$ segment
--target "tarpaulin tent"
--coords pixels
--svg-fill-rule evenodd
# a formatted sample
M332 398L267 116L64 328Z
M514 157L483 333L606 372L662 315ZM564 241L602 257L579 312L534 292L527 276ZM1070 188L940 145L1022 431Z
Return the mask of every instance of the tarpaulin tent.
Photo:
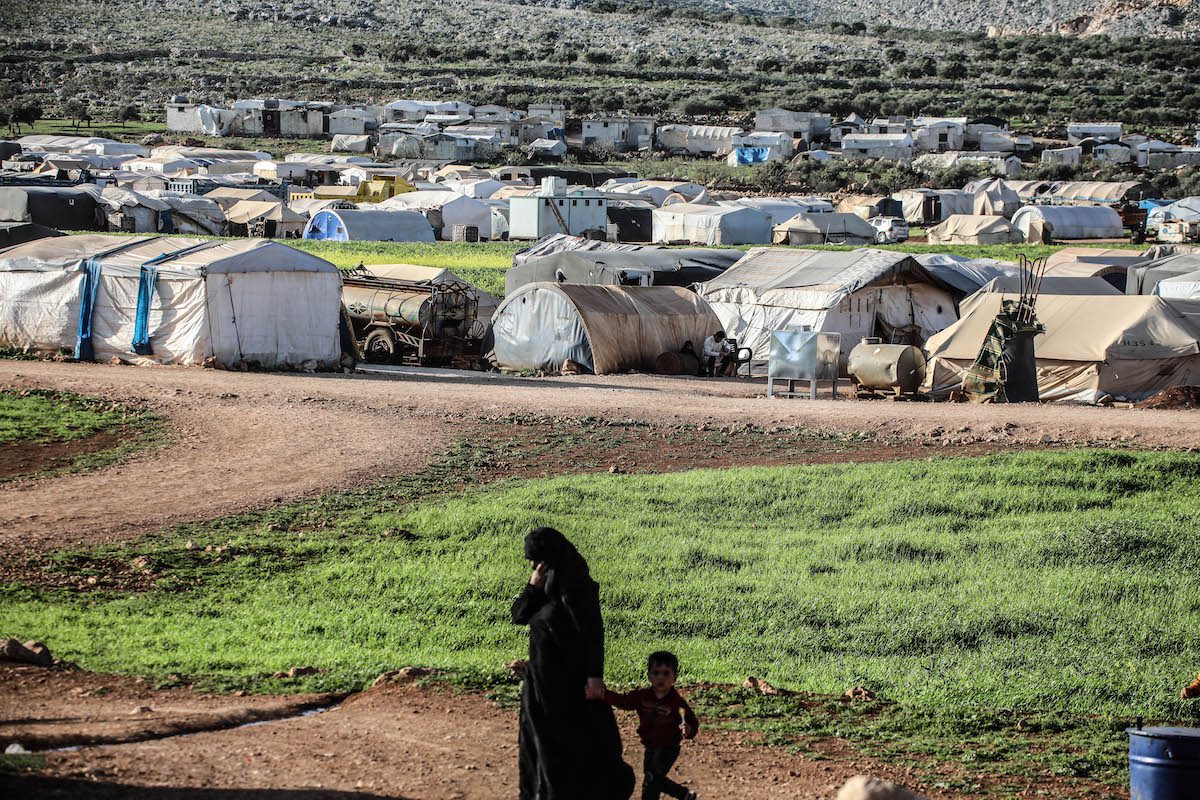
M73 187L45 187L17 186L13 187L0 187L0 221L13 222L31 222L48 227L63 230L103 230L106 226L99 213L97 200L94 194L84 189Z
M1024 241L1022 234L1002 216L994 216L955 214L927 231L929 244L963 244L978 245L1019 243Z
M175 233L173 222L171 205L160 199L141 194L125 188L115 187L105 187L99 194L98 201L106 213L109 230L139 233Z
M1148 211L1146 223L1147 230L1157 230L1167 221L1200 221L1200 197L1193 196L1184 198L1167 205L1162 205Z
M914 259L936 278L951 289L951 296L960 297L974 293L987 283L997 278L1015 277L1020 275L1020 267L1010 262L987 258L973 258L948 254L927 253L913 255Z
M505 290L509 295L524 284L547 281L604 285L662 285L687 286L714 278L739 260L743 254L739 249L678 248L646 249L626 251L565 251L528 259L506 271Z
M568 359L590 373L606 374L631 370L653 371L656 358L664 352L677 352L689 340L697 347L720 326L710 307L694 293L680 287L629 287L547 283L527 284L505 298L493 317L494 361L500 368L559 370Z
M896 193L893 197L901 202L903 216L908 223L927 226L936 224L955 214L972 214L974 207L974 195L963 190L916 188Z
M1019 230L1026 241L1035 242L1043 238L1042 232L1047 231L1052 238L1058 240L1124 238L1124 227L1120 216L1114 209L1104 206L1039 206L1024 206L1013 215L1011 223Z
M175 233L185 235L226 235L228 227L226 217L220 206L214 201L199 195L161 190L147 190L141 194L161 201L170 207L172 224Z
M1022 201L1015 190L1010 187L1007 182L1001 179L976 181L968 184L964 189L973 195L973 206L972 213L979 215L1001 216L1009 220L1022 205Z
M304 230L306 221L303 216L292 210L275 198L270 201L242 200L225 209L225 214L233 235L260 235L271 238L299 237Z
M269 368L292 366L324 367L337 365L341 353L339 331L341 276L330 262L265 239L226 241L137 236L79 235L45 239L17 246L0 253L0 346L36 351L72 350L81 359L105 360L115 356L128 361L198 365L211 358L226 368L242 362Z
M772 241L777 244L799 245L804 244L835 244L866 245L875 243L875 229L867 222L856 214L841 212L827 212L823 213L799 213L787 220L774 226L772 233Z
M815 214L835 211L833 205L827 199L816 197L743 197L733 200L719 200L718 205L730 207L744 206L757 209L767 214L772 226L786 222L799 214Z
M375 205L380 209L411 211L420 213L428 220L438 238L445 240L451 239L454 225L476 226L480 239L490 239L492 235L492 222L491 209L484 201L449 190L418 190L397 195Z
M753 351L756 360L766 360L771 332L808 326L815 331L840 332L843 367L850 350L865 336L881 336L887 342L920 344L958 319L949 287L907 254L869 249L826 251L755 247L725 273L699 287L699 294L710 303L728 335Z
M513 255L513 267L517 266L528 260L556 253L577 250L614 252L650 249L664 249L657 245L647 245L610 242L558 233L544 237Z
M1200 384L1200 301L1170 299L1151 296L1090 296L1041 294L1037 301L1037 317L1046 330L1035 338L1038 389L1041 400L1094 403L1109 397L1120 400L1140 400L1172 386ZM959 322L929 339L925 348L930 356L925 389L939 399L961 386L964 373L975 359L1004 298L1015 299L1013 294L993 293L972 304Z
M369 210L351 209L325 209L314 214L304 230L304 238L309 239L340 241L395 241L434 242L433 230L425 217L414 211Z
M49 237L64 236L61 232L45 226L29 222L0 222L0 248L6 248L11 246Z
M1128 270L1126 293L1133 295L1144 295L1159 294L1158 289L1159 284L1164 281L1191 281L1193 274L1200 270L1200 253L1179 253L1143 263ZM1178 287L1175 292L1181 291Z
M862 195L851 195L842 199L836 207L836 211L841 212L853 213L865 219L881 216L903 217L903 205L900 200L886 196Z
M771 240L771 230L770 219L766 213L750 207L729 207L702 205L691 203L680 203L653 210L653 241L662 243L685 242L705 245L768 244Z
M237 203L246 200L261 202L281 202L279 197L262 189L258 189L247 187L230 187L226 186L213 189L203 195L205 197L215 202L225 211Z
M1044 277L1038 283L1038 295L1117 296L1123 294L1102 278L1089 277ZM1020 295L1021 279L1016 274L995 278L984 285L976 292L961 300L959 306L959 317L963 317L980 302L984 302L990 294L1003 293L1015 296Z

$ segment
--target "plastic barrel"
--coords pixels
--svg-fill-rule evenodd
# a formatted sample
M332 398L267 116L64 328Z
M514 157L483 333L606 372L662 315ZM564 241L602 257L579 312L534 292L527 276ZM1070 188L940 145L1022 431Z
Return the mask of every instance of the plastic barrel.
M1129 754L1130 776L1130 800L1197 800L1200 796L1200 729L1176 727L1127 728L1130 737Z

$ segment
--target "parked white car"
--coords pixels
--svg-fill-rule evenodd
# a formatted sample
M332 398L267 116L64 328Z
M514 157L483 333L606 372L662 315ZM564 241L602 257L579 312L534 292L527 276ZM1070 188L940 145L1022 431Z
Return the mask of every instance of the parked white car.
M876 243L883 244L901 243L907 240L909 236L909 225L902 217L880 217L869 218L868 223L876 230Z

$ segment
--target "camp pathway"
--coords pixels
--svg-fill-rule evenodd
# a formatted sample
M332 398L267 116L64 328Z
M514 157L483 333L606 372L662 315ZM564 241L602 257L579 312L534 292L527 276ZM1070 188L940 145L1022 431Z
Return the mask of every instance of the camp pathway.
M201 695L182 688L157 692L126 678L85 673L36 673L34 668L0 668L0 684L20 683L21 692L0 689L0 717L18 722L0 727L4 744L24 738L28 750L46 749L29 731L59 728L86 736L119 729L129 737L139 725L150 730L172 717L208 715L214 726L191 733L45 754L45 768L23 777L0 775L0 787L9 782L8 798L88 797L93 798L247 798L288 796L306 798L402 798L406 800L492 800L517 797L516 713L477 694L408 685L386 685L351 697L329 710L248 726L234 726L246 715L230 712L222 722L221 709L256 708L264 713L288 698ZM889 778L942 800L961 796L921 785L906 768L885 766L859 755L842 742L829 742L825 759L815 760L756 743L752 735L709 728L685 747L674 777L695 787L703 797L731 800L798 800L833 797L844 780L860 772ZM619 713L626 760L640 772L640 753L634 715Z
M559 419L637 420L659 425L789 426L829 432L869 433L877 441L926 444L900 451L894 457L954 454L964 442L990 442L992 449L1075 444L1110 444L1177 449L1200 448L1200 416L1197 412L1061 406L985 406L877 401L766 400L762 381L678 378L644 375L520 378L444 370L397 369L388 375L245 373L181 367L141 367L0 360L0 386L56 389L143 403L167 419L170 442L108 468L0 486L0 555L129 538L164 524L212 518L419 470L480 421L522 415Z

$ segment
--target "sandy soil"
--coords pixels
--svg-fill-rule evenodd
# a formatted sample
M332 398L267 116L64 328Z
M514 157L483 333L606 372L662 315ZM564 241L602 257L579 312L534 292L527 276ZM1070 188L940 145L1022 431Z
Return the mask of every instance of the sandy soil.
M1200 416L1197 412L1054 406L981 406L880 401L765 399L762 381L627 376L525 379L451 371L396 369L389 373L354 376L241 373L196 369L0 361L0 386L53 388L146 403L169 419L173 443L111 468L0 487L0 555L128 537L165 523L208 518L420 468L453 437L481 421L502 422L515 415L649 421L658 424L798 426L820 431L869 432L881 441L920 441L944 448L981 443L1016 447L1051 443L1122 444L1166 448L1200 448Z
M19 740L29 749L42 749L55 740L42 732L57 723L78 729L77 741L101 740L114 734L144 741L49 753L47 769L34 776L0 778L11 782L11 797L85 796L90 797L193 798L280 796L386 798L428 800L516 798L516 714L478 695L409 686L385 686L354 696L326 712L247 727L235 727L251 708L265 714L281 701L268 698L223 698L177 690L158 693L118 677L44 672L41 681L26 668L0 670L0 744ZM831 759L815 761L755 743L753 736L707 728L684 751L674 777L711 798L738 800L794 800L833 797L844 780L861 772L888 777L941 799L960 796L916 784L907 772L858 757L840 743L829 744ZM620 712L626 761L640 771L640 753L632 715ZM161 719L210 720L204 732L163 737ZM310 707L323 697L293 698L295 704ZM63 715L31 724L21 716ZM80 701L62 699L79 697L77 684L90 687Z

